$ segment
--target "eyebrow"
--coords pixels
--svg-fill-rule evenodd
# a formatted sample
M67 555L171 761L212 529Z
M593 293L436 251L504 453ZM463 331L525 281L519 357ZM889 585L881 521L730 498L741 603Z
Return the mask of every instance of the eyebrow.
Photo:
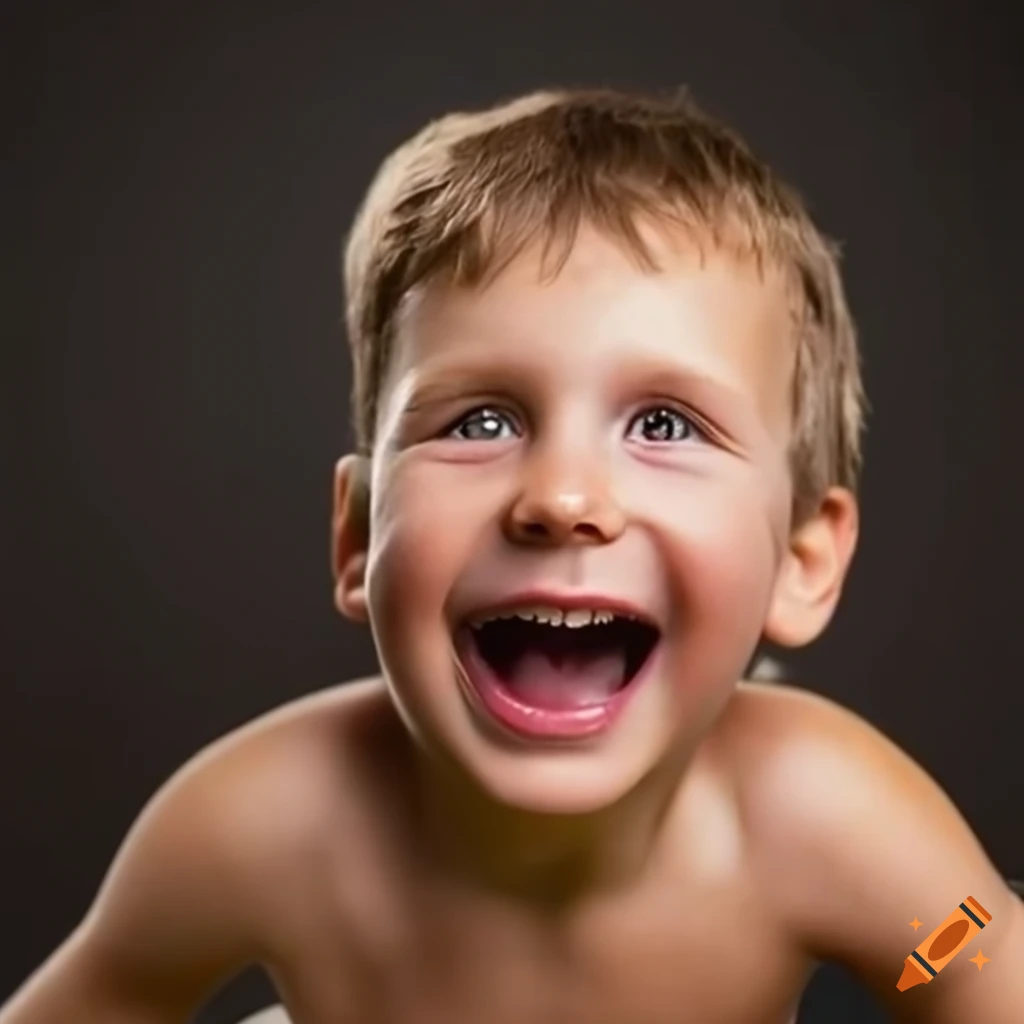
M620 378L631 382L663 382L658 390L664 389L672 391L693 392L710 396L720 401L749 403L749 398L734 384L712 373L693 367L667 363L659 359L636 358L620 370Z
M491 359L486 361L476 360L461 360L448 365L438 364L422 377L411 382L402 408L407 412L416 412L463 398L469 390L484 392L490 390L500 391L516 385L522 385L535 375L528 367L514 362L502 362Z
M464 359L437 364L421 377L410 382L402 409L405 414L416 413L463 398L474 392L502 391L523 386L536 379L536 367L500 356L486 360ZM677 394L682 399L688 394L719 407L749 406L752 401L733 384L696 367L675 365L660 358L628 356L611 374L616 386L623 390L638 390L642 387L656 392Z

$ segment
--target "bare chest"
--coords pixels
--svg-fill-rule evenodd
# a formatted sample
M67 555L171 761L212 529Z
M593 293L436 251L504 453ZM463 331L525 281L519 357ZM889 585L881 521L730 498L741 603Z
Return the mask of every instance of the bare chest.
M385 915L357 934L313 933L274 974L294 1024L534 1024L684 1024L788 1024L806 976L807 966L749 901L706 895L688 900L651 897L630 904L598 908L566 922L544 924L475 908L430 908L430 912L404 919Z

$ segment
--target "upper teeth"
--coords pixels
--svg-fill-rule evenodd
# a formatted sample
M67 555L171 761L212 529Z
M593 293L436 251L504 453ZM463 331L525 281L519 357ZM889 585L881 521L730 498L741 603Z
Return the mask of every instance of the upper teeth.
M557 626L567 626L571 628L577 628L594 624L606 624L612 622L617 613L602 609L578 609L564 610L549 606L523 606L525 607L507 609L493 613L487 613L471 618L469 625L476 627L492 621L516 618ZM624 618L635 618L630 615L619 615Z

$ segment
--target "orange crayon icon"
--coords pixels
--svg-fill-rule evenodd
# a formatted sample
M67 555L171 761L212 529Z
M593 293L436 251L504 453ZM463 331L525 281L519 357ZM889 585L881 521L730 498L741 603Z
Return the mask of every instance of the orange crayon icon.
M920 984L927 984L969 943L972 938L992 920L991 915L970 895L906 958L904 969L897 984L898 991L903 991Z

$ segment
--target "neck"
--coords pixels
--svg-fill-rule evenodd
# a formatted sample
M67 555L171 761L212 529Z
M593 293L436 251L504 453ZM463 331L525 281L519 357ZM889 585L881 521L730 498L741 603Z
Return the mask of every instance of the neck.
M493 799L452 763L423 754L418 757L419 833L441 870L513 899L553 909L569 904L582 894L621 886L642 875L656 849L667 813L689 759L681 757L662 764L614 804L583 814L541 813L503 805Z

